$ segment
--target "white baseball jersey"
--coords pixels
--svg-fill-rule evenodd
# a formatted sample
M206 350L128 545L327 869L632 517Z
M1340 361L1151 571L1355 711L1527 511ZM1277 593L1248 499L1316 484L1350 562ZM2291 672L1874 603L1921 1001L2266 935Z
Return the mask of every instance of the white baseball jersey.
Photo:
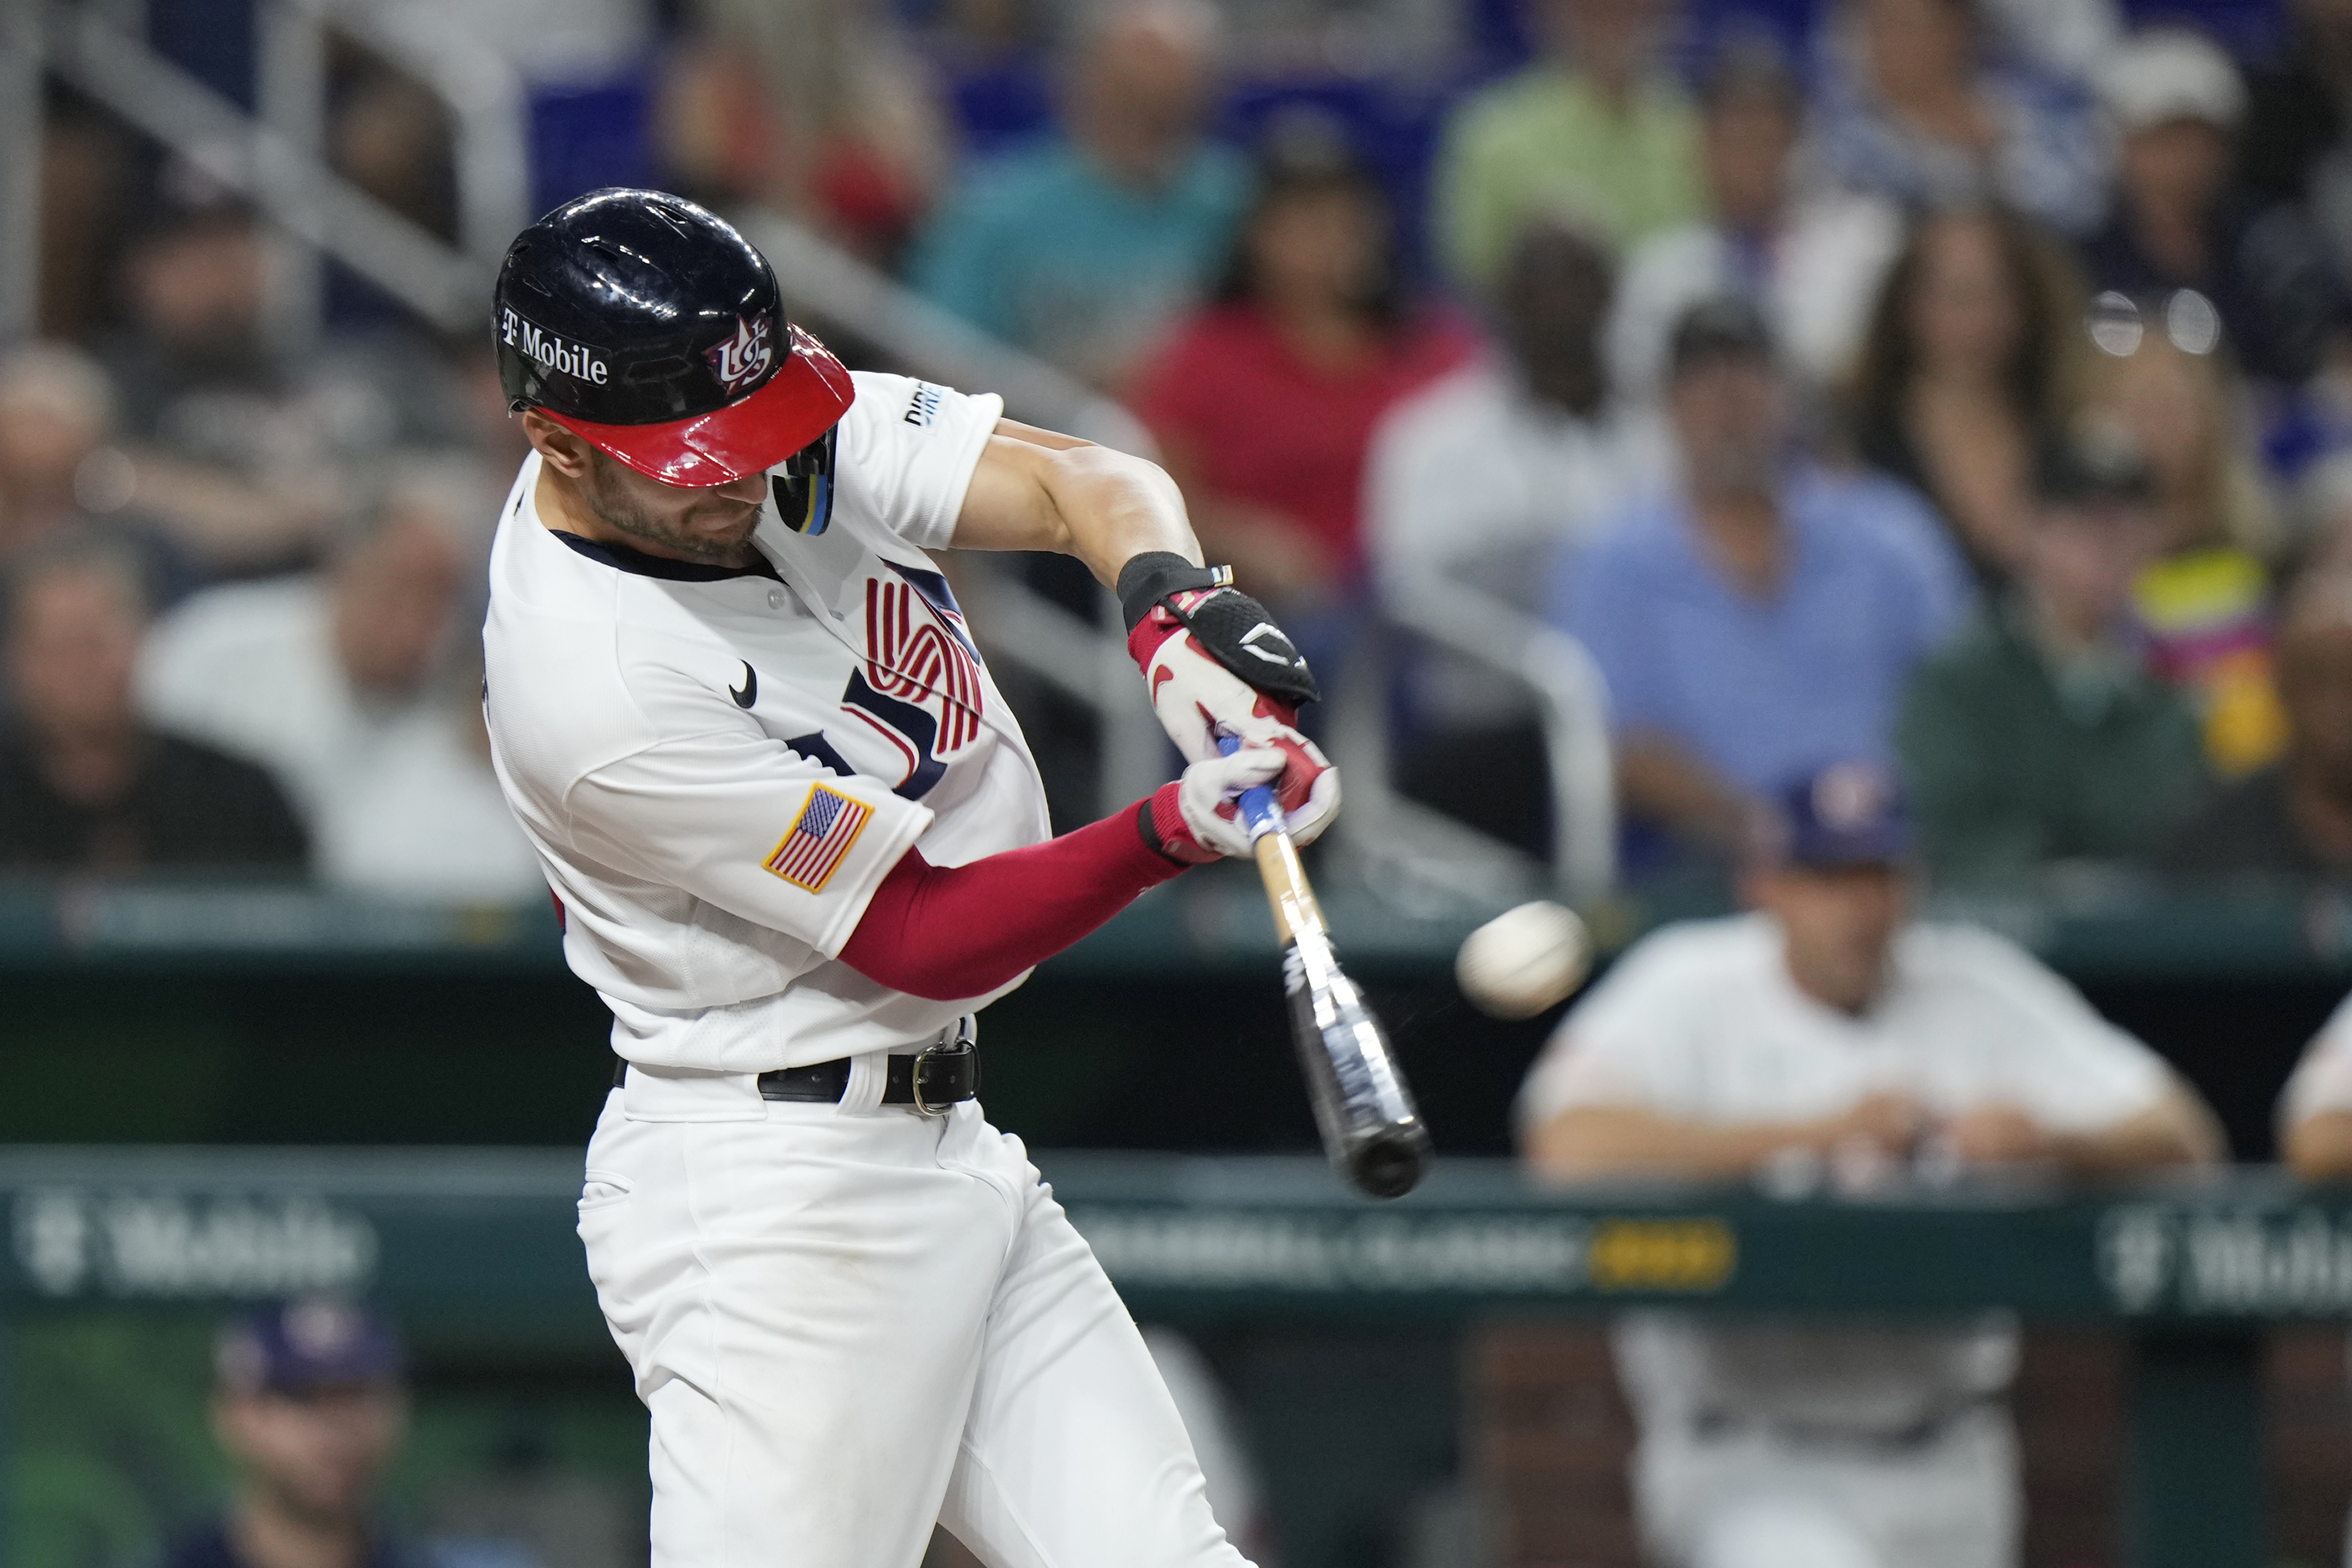
M614 1050L639 1065L751 1072L911 1045L1005 991L940 1003L886 988L836 961L877 885L911 845L942 866L1041 841L1050 831L1042 785L1018 725L995 686L928 550L947 544L1001 402L898 377L856 372L855 402L840 423L834 518L817 538L792 534L769 507L753 538L763 566L744 572L654 559L551 531L534 506L541 459L526 459L502 515L491 558L485 695L495 762L507 798L534 845L564 915L566 960L614 1012Z
M2310 1042L2283 1092L2278 1108L2282 1130L2319 1113L2352 1111L2352 997L2347 997L2334 1011Z
M1789 977L1779 928L1767 915L1749 915L1671 926L1639 943L1566 1018L1523 1088L1518 1112L1531 1124L1577 1106L1625 1105L1711 1124L1796 1121L1831 1116L1874 1092L1905 1092L1945 1117L1995 1100L2016 1103L2053 1128L2088 1132L2155 1104L2170 1080L2159 1059L2099 1017L2067 984L2005 939L1963 926L1912 926L1896 938L1885 994L1864 1016L1852 1017L1811 998ZM1628 1315L1616 1334L1620 1371L1643 1431L1633 1475L1644 1532L1661 1561L1708 1568L1713 1536L1745 1530L1740 1509L1763 1504L1820 1510L1871 1544L1874 1562L1919 1568L1988 1568L2013 1563L2019 1509L2013 1446L2005 1414L1987 1404L2014 1375L2015 1333L2000 1316L1963 1323L1725 1322L1661 1312Z
M1915 925L1896 937L1885 993L1866 1014L1854 1018L1811 998L1789 977L1778 925L1762 914L1669 926L1638 944L1567 1016L1522 1090L1520 1116L1532 1124L1580 1105L1635 1105L1664 1115L1718 1124L1815 1120L1841 1113L1873 1092L1903 1092L1944 1117L1997 1100L2017 1103L2046 1126L2080 1133L2108 1125L2155 1104L2168 1084L2168 1070L2146 1047L2103 1019L2063 980L2005 939L1969 927ZM1759 1413L1810 1425L1901 1429L1960 1397L1994 1391L2006 1383L2011 1356L2005 1333L1834 1335L1815 1345L1813 1331L1737 1331L1649 1315L1623 1343L1631 1391L1654 1418L1678 1420L1706 1410Z

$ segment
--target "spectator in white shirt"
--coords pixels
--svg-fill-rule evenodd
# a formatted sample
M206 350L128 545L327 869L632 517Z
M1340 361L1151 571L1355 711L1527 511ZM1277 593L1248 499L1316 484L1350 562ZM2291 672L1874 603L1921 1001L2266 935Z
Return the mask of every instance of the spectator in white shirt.
M1869 764L1832 767L1786 793L1754 853L1745 883L1754 914L1668 927L1638 944L1567 1017L1526 1082L1519 1105L1524 1149L1536 1173L1555 1179L1639 1175L1727 1179L1773 1169L1891 1178L1916 1158L1923 1170L2027 1166L2063 1174L2116 1173L2215 1158L2220 1134L2201 1103L2149 1050L2101 1019L2070 987L2005 940L1969 928L1906 925L1907 824L1891 777ZM1628 1315L1618 1328L1619 1368L1642 1431L1633 1475L1639 1521L1656 1561L1678 1568L2004 1568L2016 1563L2021 1506L2014 1436L2000 1398L2015 1368L2014 1331L2000 1317L1933 1324L1729 1322L1658 1312Z
M1372 570L1384 594L1407 594L1432 579L1449 579L1531 616L1539 614L1559 556L1587 541L1633 492L1663 486L1673 462L1662 423L1627 409L1612 396L1600 339L1612 298L1612 265L1602 243L1571 228L1541 222L1522 232L1507 257L1493 299L1499 351L1456 371L1395 407L1376 430L1367 466L1365 509ZM1486 666L1440 655L1419 661L1412 674L1400 784L1496 835L1540 853L1546 834L1541 742L1528 699Z
M478 619L479 543L461 523L471 486L421 470L394 484L366 525L344 540L327 572L217 588L197 595L157 626L142 656L138 688L148 718L269 768L286 788L310 828L316 870L325 883L350 890L419 899L496 902L533 896L544 887L535 860L503 803L481 738L479 650L469 626Z
M1760 41L1728 47L1702 83L1701 159L1711 213L1707 220L1663 233L1640 246L1629 258L1608 333L1609 356L1622 395L1647 402L1664 392L1668 340L1675 322L1694 305L1727 294L1745 295L1764 313L1799 388L1818 392L1843 375L1861 340L1872 301L1904 238L1904 217L1892 204L1875 195L1832 188L1800 191L1793 158L1802 129L1803 91L1784 58Z

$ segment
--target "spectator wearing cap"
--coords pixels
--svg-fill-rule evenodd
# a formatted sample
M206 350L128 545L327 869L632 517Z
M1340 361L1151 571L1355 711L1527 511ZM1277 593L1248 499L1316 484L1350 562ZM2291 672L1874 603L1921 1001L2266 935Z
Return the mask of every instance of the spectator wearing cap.
M1205 0L1120 0L1088 15L1072 47L1065 95L1066 134L1002 156L971 172L918 240L909 267L916 289L961 319L1098 385L1122 385L1147 348L1210 286L1248 197L1248 170L1234 152L1202 139L1202 126L1216 72L1218 18Z
M341 539L326 571L216 587L195 596L158 624L140 663L138 698L149 720L262 765L283 782L310 828L320 880L354 892L455 902L506 902L543 896L543 873L499 794L481 727L479 645L465 630L481 612L467 584L481 577L478 538L466 511L473 493L461 474L418 467L395 481L378 507Z
M1284 613L1311 660L1312 616L1341 605L1362 582L1361 506L1366 456L1376 423L1391 406L1467 361L1476 342L1463 320L1414 297L1385 196L1344 146L1315 136L1270 144L1216 300L1182 323L1139 377L1134 406L1160 445L1160 461L1182 489L1194 528L1210 558L1233 564L1242 584Z
M380 1485L404 1437L407 1411L401 1350L386 1322L363 1308L329 1300L304 1300L248 1313L226 1325L216 1342L213 1429L237 1472L234 1497L223 1513L181 1540L163 1559L163 1568L414 1568L420 1560L384 1535L377 1517Z
M1751 304L1726 298L1686 313L1674 335L1666 405L1679 459L1680 486L1630 507L1562 570L1554 591L1555 619L1586 644L1608 685L1622 808L1633 824L1718 856L1738 845L1748 806L1792 777L1844 756L1889 760L1899 697L1918 661L1958 625L1969 599L1965 570L1932 517L1911 493L1880 477L1836 476L1791 455L1787 394L1766 329ZM1630 844L1634 866L1655 840Z
M1611 361L1621 394L1646 403L1658 396L1664 374L1667 343L1674 323L1691 306L1728 292L1746 295L1759 305L1784 348L1791 374L1805 391L1818 393L1843 373L1856 350L1880 281L1903 243L1906 227L1899 209L1877 196L1830 187L1808 187L1796 178L1795 157L1805 109L1801 87L1783 56L1759 41L1727 47L1713 62L1701 83L1701 164L1709 209L1701 220L1654 235L1628 255L1609 331Z
M2298 584L2289 596L2275 650L2279 695L2286 717L2287 741L2284 758L2230 784L2181 825L2165 859L2168 870L2195 878L2352 883L2352 572L2336 568L2320 570Z
M2103 102L2121 141L2117 204L2107 226L2084 250L2092 286L2164 308L2176 290L2195 290L2211 303L2242 370L2257 377L2297 382L2315 372L2345 324L2345 300L2318 235L2294 204L2255 202L2231 183L2235 135L2245 111L2245 89L2230 57L2203 36L2180 28L2158 28L2132 37L2101 64L2096 78Z
M163 870L298 872L306 857L306 835L278 787L260 768L146 723L132 704L133 672L146 631L146 602L138 562L128 552L105 541L67 538L29 551L9 575L5 650L11 719L0 735L0 868L29 873L127 873Z
M1436 234L1444 257L1457 278L1479 291L1493 286L1516 235L1530 221L1546 218L1586 226L1620 249L1696 218L1702 210L1696 116L1685 94L1664 63L1664 48L1675 8L1668 0L1535 0L1531 12L1542 53L1526 70L1472 95L1455 111L1446 129L1432 188L1437 194Z
M2148 1049L2104 1020L2065 982L2007 940L1968 926L1910 924L1906 813L1893 776L1872 763L1837 763L1778 795L1769 829L1753 837L1742 884L1750 914L1668 925L1640 941L1569 1012L1528 1075L1517 1104L1521 1148L1533 1175L1555 1182L1640 1176L1874 1187L1919 1173L2024 1167L2059 1175L2102 1176L2213 1160L2221 1143L2211 1114ZM1669 1568L2015 1568L2021 1511L2015 1437L2002 1398L2017 1364L2015 1328L2005 1320L1762 1322L1645 1312L1615 1326L1618 1369L1640 1428L1632 1477L1637 1519L1652 1560Z
M2133 585L2154 556L2160 538L2148 469L2135 449L2118 442L2052 442L2037 463L2034 507L2014 588L1987 604L1969 629L1922 665L1906 696L1896 740L1920 819L1926 862L1937 882L1981 883L2024 877L2055 862L2149 862L2201 795L2207 779L2198 718L2184 695L2151 671L2132 624Z

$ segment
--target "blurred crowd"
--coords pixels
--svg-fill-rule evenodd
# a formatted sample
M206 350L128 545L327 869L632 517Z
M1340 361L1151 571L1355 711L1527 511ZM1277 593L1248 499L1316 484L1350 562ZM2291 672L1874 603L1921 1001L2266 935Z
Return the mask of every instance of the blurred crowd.
M1502 625L1549 621L1581 641L1606 683L1630 881L1727 866L1780 791L1838 760L1875 759L1902 773L1938 883L2002 884L2087 868L2202 876L2352 876L2352 3L2293 0L2278 47L2241 59L2187 21L2133 30L2112 0L1823 0L1805 16L1655 0L1525 0L1518 61L1386 63L1430 103L1423 137L1401 135L1380 94L1255 47L1249 11L1195 0L703 1L647 9L627 47L646 84L643 177L717 205L789 211L963 319L1129 402L1184 491L1203 546L1282 614L1332 689L1382 683L1402 785L1443 779L1445 805L1508 841L1549 841L1535 709L1504 677L1373 634L1381 604L1444 579ZM365 891L470 899L527 896L538 880L489 777L474 701L482 554L521 441L499 403L486 337L435 335L334 263L323 268L324 333L292 331L273 307L289 248L260 214L58 89L47 120L42 337L0 357L0 564L7 570L0 864L39 871L282 867ZM456 232L453 131L436 100L380 60L334 57L327 148L340 173L431 233Z

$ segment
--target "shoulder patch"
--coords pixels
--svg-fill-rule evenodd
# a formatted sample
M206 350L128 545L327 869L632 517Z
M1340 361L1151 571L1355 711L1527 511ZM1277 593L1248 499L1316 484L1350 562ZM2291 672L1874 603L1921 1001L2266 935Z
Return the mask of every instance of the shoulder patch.
M871 808L821 783L813 785L792 827L763 862L766 869L782 879L812 893L821 892L845 857L873 813Z

